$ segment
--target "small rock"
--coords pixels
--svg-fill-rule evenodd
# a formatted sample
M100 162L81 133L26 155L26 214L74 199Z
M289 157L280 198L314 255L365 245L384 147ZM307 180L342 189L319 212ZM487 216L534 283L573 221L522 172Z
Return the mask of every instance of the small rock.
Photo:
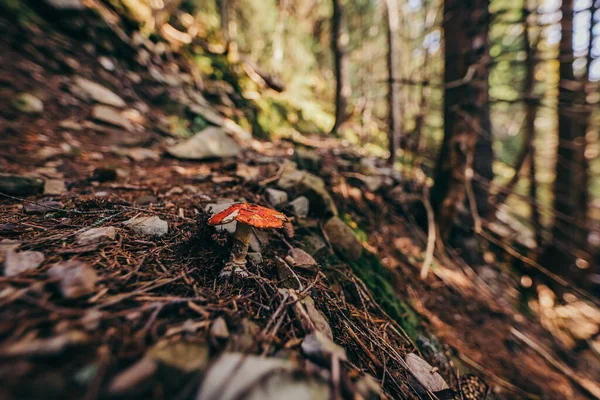
M44 201L36 203L25 203L23 208L26 214L43 214L51 212L55 212L64 208L64 206L61 202L51 201L47 200L49 201Z
M87 264L77 260L70 260L55 264L48 271L48 275L54 279L59 279L61 292L64 297L72 299L88 295L94 292L96 282L99 280L95 270Z
M106 70L110 72L114 71L115 69L115 65L109 58L104 56L100 56L99 58L98 56L98 63Z
M211 365L195 398L196 400L213 399L225 400L246 399L277 400L283 399L304 400L329 400L332 395L329 384L314 377L309 376L299 379L294 373L300 370L296 363L284 359L268 357L262 357L240 353L224 353Z
M177 369L186 373L190 373L205 368L209 361L209 349L206 343L187 342L180 339L176 342L164 341L159 342L148 351L147 355L153 359L167 366Z
M277 183L280 188L284 190L289 191L296 195L303 195L309 199L313 212L320 216L334 216L338 213L337 208L331 196L327 190L324 181L317 176L307 172L296 169L293 163L288 163L284 168L282 173Z
M217 339L227 339L230 335L226 322L223 317L219 317L215 319L211 325L210 332L211 336Z
M97 120L111 125L123 128L129 131L133 131L134 128L132 123L127 119L121 115L121 114L117 109L110 107L102 105L96 105L92 110L92 117Z
M280 287L298 290L302 290L303 288L297 276L292 269L287 263L286 261L279 257L276 257L276 261L275 264Z
M175 145L171 147L167 150L169 154L177 158L184 159L199 160L219 158L232 157L239 155L241 151L240 147L222 128L210 127L196 134L191 138Z
M150 357L144 357L118 374L111 380L108 386L108 393L114 396L121 396L133 391L151 379L158 370L158 362Z
M13 249L4 250L4 276L15 276L25 272L31 271L37 269L45 259L44 254L37 251L27 251L17 252Z
M20 111L29 114L37 114L43 112L44 108L44 105L42 101L33 95L28 93L22 93L15 98L13 102L13 106Z
M283 204L287 202L288 198L288 196L286 192L285 191L269 188L266 191L267 197L270 203L275 207L276 207Z
M160 156L155 152L149 149L145 148L134 148L127 151L127 156L136 162L141 162L147 160L153 160L155 161L160 159Z
M184 189L178 186L174 186L165 193L165 197L169 197L175 195L184 193Z
M79 131L83 129L83 126L79 123L75 121L70 119L68 119L61 121L58 125L59 127L63 129L70 130Z
M327 250L327 244L322 237L314 234L312 234L305 237L303 242L304 246L308 253L315 257L320 253Z
M439 373L434 371L434 368L419 356L413 353L406 354L405 360L412 375L428 390L432 392L437 392L442 390L449 389L449 387L445 381Z
M101 85L81 77L76 77L74 80L76 85L87 94L90 98L99 103L119 108L123 108L126 104L124 100L108 89Z
M84 245L101 242L105 240L114 240L116 235L116 227L100 227L96 228L91 228L77 234L77 244Z
M304 218L308 216L309 210L309 201L307 197L303 196L299 196L287 205L292 208L293 212L297 217Z
M303 299L299 301L304 307L307 313L314 325L316 330L324 334L328 339L333 340L333 333L329 323L327 319L322 312L318 310L315 306L313 297L308 296Z
M44 181L41 179L9 174L0 174L0 192L15 196L27 196L37 194L42 192L44 187Z
M258 265L262 264L263 260L262 254L258 252L248 252L247 255L247 259L251 261L253 263L257 265Z
M300 169L304 169L312 172L317 173L321 170L322 164L322 158L316 152L312 150L308 150L301 148L296 148L295 150L293 159L297 164Z
M67 189L63 180L59 180L51 179L52 180L47 180L45 181L44 192L45 195L61 195L67 192Z
M359 259L363 250L362 246L358 241L352 229L348 226L338 217L333 217L324 225L324 229L333 247L338 253L355 261Z
M43 161L46 161L56 157L60 155L64 154L63 150L61 149L48 146L45 146L37 152L37 158Z
M285 260L293 267L314 270L317 265L317 263L313 257L309 254L303 250L299 248L293 248L289 250L288 255Z
M124 225L129 227L137 233L148 235L156 236L160 237L168 233L168 223L157 216L144 217L140 216L139 217L135 217L123 223Z
M346 361L347 357L344 348L336 344L323 333L319 331L315 331L305 337L301 345L302 353L313 362L324 365L329 365L332 356L336 356L341 361Z

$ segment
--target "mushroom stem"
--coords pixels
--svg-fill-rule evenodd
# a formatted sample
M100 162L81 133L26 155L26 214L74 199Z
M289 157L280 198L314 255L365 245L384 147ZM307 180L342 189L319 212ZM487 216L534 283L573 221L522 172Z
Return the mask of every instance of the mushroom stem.
M228 277L233 273L242 277L248 275L245 270L246 262L246 258L250 241L252 230L250 225L242 223L238 221L236 231L234 235L232 251L229 261L227 262L220 275L222 277Z

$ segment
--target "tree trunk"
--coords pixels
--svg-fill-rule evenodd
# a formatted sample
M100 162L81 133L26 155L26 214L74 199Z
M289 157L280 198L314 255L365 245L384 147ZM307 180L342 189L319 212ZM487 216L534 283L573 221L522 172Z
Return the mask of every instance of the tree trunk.
M393 166L396 159L396 153L399 146L402 128L401 129L402 119L402 108L400 102L400 83L397 74L399 70L399 65L397 39L399 26L398 5L397 0L385 0L384 4L387 17L387 38L388 50L387 54L388 84L388 116L389 130L388 134L389 152L389 156L388 163Z
M349 61L346 52L346 45L348 40L348 36L345 32L344 28L343 7L340 0L332 0L333 6L331 42L332 51L334 56L334 72L336 79L335 108L335 123L332 131L336 132L349 117L347 108L351 91L349 72Z
M588 231L586 226L587 214L587 202L588 174L585 156L586 140L585 136L590 112L586 107L584 85L576 80L573 71L574 54L573 49L573 7L572 0L564 0L561 7L562 15L561 25L562 31L559 54L559 73L560 77L558 99L558 133L559 139L556 163L556 175L554 185L554 209L555 219L553 229L553 244L559 248L572 263L576 253L586 249Z
M489 25L488 0L447 0L444 9L444 26L446 47L445 62L444 138L435 171L435 183L431 192L431 200L442 236L448 238L459 207L464 203L470 179L475 172L485 180L491 180L493 176L492 169L493 154L489 114L488 87L488 68L489 60L488 29ZM473 189L476 206L472 210L485 215L489 209L488 189L482 183L477 183Z

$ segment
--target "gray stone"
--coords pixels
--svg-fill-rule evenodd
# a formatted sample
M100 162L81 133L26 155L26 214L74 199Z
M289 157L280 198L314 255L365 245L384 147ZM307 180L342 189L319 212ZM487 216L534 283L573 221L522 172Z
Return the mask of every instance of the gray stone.
M324 181L320 178L308 172L298 170L293 163L288 163L284 168L281 176L278 181L277 185L281 188L296 195L302 195L308 198L314 214L325 217L337 215L337 208L330 194L326 189Z
M344 223L339 217L333 217L327 221L327 223L323 226L325 231L331 244L336 252L352 260L356 261L360 258L362 251L362 247L351 228Z
M282 399L305 400L327 400L331 398L331 391L328 383L309 376L298 380L294 373L301 370L293 361L276 358L262 357L240 353L224 353L215 361L206 373L203 383L196 396L196 400L212 399L227 400L241 399L248 400L278 400Z
M44 181L38 178L33 178L24 176L9 174L0 174L0 192L15 196L27 196L42 193L44 186Z
M122 223L126 226L131 228L134 232L146 235L158 236L159 237L164 235L168 233L168 223L157 216L152 216L148 217L138 216L131 219Z
M322 364L329 365L333 356L337 357L341 361L348 360L344 348L333 342L332 339L328 338L326 334L317 330L306 336L301 345L302 353L308 358L314 362Z
M136 388L150 380L158 370L158 362L150 357L143 357L143 358L116 375L110 382L108 386L108 393L113 396L121 396L130 392L134 392Z
M262 254L258 252L248 252L247 255L247 259L251 261L254 264L258 265L262 264L263 260Z
M90 98L99 103L119 108L123 108L126 104L124 100L108 89L101 85L81 77L76 77L74 81L78 88L84 91Z
M329 323L327 319L322 312L317 309L314 303L314 298L308 296L303 299L299 301L304 307L308 315L315 326L316 330L324 334L328 339L333 340L333 333Z
M28 93L22 93L16 97L13 101L13 106L18 110L25 113L30 114L38 114L44 111L44 105L42 101L33 95Z
M61 195L67 192L67 189L63 180L54 179L50 179L45 181L44 190L44 194L47 195Z
M288 196L286 192L285 191L269 188L267 189L266 190L266 194L269 202L275 207L279 206L287 202L288 200Z
M116 109L108 106L100 105L95 105L92 111L92 117L97 120L114 126L123 128L129 131L133 131L134 128L132 123L126 118Z
M148 160L152 160L156 161L160 159L160 155L150 149L144 148L133 148L128 150L127 155L130 158L134 161L139 162Z
M216 318L211 325L210 331L210 335L214 338L219 339L225 339L229 338L230 334L225 319L221 317Z
M203 369L208 365L210 352L208 345L203 342L189 342L182 339L175 341L160 341L147 352L148 356L164 365L177 369L185 373L189 373Z
M60 289L63 297L72 299L88 295L95 291L95 284L99 280L95 270L87 264L78 260L70 260L55 264L48 270L48 274L51 278L59 280Z
M76 235L77 243L81 245L85 245L94 243L98 243L107 240L114 240L116 236L116 227L99 227L97 228L91 228L84 231Z
M240 147L222 128L210 127L196 134L191 138L175 145L171 147L167 150L170 155L182 159L200 160L220 158L233 157L239 155L241 151Z
M303 241L304 247L308 253L312 255L313 257L317 257L321 252L328 251L327 244L324 239L319 236L313 234L305 237Z
M34 203L25 203L23 208L26 214L47 214L45 213L55 212L64 208L64 206L62 203L54 201L47 200L42 202Z
M450 388L439 373L435 371L433 367L420 357L413 353L406 354L405 360L412 375L428 390L432 392L437 392L443 390Z
M110 72L114 71L115 69L115 64L109 58L104 56L100 56L99 58L98 56L98 63L106 70Z
M306 196L299 196L288 204L292 209L294 214L298 217L303 218L307 217L309 212L310 202Z
M312 172L317 173L321 170L322 166L322 158L316 152L312 150L308 150L301 148L296 148L295 150L293 159L297 164L300 169L304 169Z
M293 267L297 268L301 268L305 269L314 270L317 265L317 263L313 257L309 254L303 250L299 248L293 248L289 250L288 255L285 260Z
M4 253L4 276L15 276L25 272L32 271L38 268L44 260L45 258L43 253L36 251L28 251L16 252L14 248L8 248Z

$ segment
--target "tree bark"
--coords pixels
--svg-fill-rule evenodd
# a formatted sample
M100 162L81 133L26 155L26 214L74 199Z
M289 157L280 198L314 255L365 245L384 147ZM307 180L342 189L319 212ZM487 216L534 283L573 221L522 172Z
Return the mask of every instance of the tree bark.
M586 107L584 85L576 80L573 70L574 55L573 50L573 0L564 0L561 7L562 15L561 25L562 31L559 53L559 73L560 77L558 99L558 134L559 140L556 161L556 173L554 185L554 207L555 219L553 227L553 244L567 253L567 258L574 262L573 255L581 250L585 252L588 231L586 225L588 207L587 202L588 174L585 156L586 140L585 136L590 112Z
M332 29L331 38L331 45L334 58L334 72L336 80L335 105L335 123L332 131L337 131L348 118L348 106L351 90L349 72L349 61L346 52L346 44L348 37L345 32L344 25L343 7L340 0L332 0L333 6L333 12L331 22Z
M388 163L393 166L396 159L397 151L400 141L402 132L402 108L400 102L400 83L397 74L400 65L399 62L397 40L399 26L398 5L397 0L385 0L384 4L387 17L387 41L388 47L387 58L388 80L388 120L389 130L388 134L389 152L389 156Z
M449 237L458 209L465 201L466 191L469 177L475 172L486 180L493 179L492 165L493 155L489 114L488 83L489 48L488 41L489 17L488 8L489 0L446 0L444 8L444 26L446 47L445 64L444 137L435 172L435 183L431 192L431 198L442 237ZM488 188L477 182L473 188L477 212L481 215L486 215L489 209Z

